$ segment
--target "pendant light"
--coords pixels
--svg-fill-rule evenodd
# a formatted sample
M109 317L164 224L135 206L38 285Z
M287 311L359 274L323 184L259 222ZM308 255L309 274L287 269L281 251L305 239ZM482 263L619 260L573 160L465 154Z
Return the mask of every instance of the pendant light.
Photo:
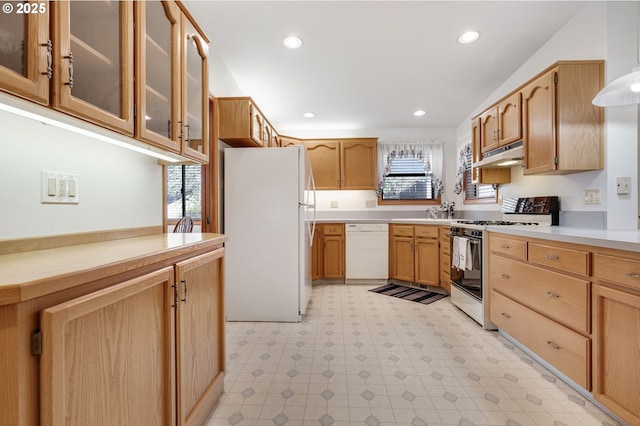
M638 64L634 66L631 73L622 76L606 85L593 99L593 105L604 107L640 104L640 6L638 6L637 11L638 18L636 31L637 33L637 45L638 55L637 60Z

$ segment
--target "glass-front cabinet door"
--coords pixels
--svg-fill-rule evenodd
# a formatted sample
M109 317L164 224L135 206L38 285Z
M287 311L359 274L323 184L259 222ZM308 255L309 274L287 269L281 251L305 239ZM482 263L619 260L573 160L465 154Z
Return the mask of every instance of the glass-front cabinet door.
M183 66L182 115L183 125L181 134L182 152L185 155L203 162L207 162L209 157L208 106L209 102L208 91L207 59L208 53L208 45L206 41L196 30L187 18L183 16Z
M0 89L45 105L49 104L49 80L52 75L52 45L49 39L49 2L32 2L4 1L3 10L0 14Z
M141 60L136 61L136 80L137 100L136 131L137 137L158 146L180 153L180 145L178 138L181 130L179 121L180 107L180 54L179 50L181 37L180 28L181 13L175 1L139 1L135 3L136 21L136 53Z
M50 3L54 15L53 26L54 69L53 106L58 109L104 126L118 130L123 133L133 136L133 3L129 1L112 1L106 0L74 1L55 1Z

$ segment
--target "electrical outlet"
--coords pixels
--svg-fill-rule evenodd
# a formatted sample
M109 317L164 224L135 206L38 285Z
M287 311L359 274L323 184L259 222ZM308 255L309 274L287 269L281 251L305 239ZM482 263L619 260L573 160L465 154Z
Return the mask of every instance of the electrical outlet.
M375 200L366 200L365 207L368 208L375 208L377 204L377 200L373 199Z
M330 208L338 208L338 201L336 200L332 200L330 203Z
M617 177L617 194L621 195L630 194L631 192L631 178L629 177Z
M584 192L584 199L583 197L584 204L600 204L601 200L600 193L600 189L585 189Z

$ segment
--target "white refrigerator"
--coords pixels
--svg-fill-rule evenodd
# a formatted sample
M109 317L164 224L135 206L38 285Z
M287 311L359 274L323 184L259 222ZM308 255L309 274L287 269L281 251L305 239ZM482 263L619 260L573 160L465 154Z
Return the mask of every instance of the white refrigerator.
M224 152L224 232L228 237L225 247L225 273L226 313L228 321L253 321L298 322L306 311L311 294L311 246L315 229L315 188L312 171L303 146L291 146L283 148L227 148Z

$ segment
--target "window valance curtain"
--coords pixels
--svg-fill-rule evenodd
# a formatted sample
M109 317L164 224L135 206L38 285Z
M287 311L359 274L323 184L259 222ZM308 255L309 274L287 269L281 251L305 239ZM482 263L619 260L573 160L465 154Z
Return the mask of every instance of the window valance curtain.
M439 195L444 192L444 187L442 178L443 160L443 154L442 143L437 140L424 141L419 139L418 141L400 141L378 142L378 175L379 179L378 188L378 196L381 192L383 187L384 178L389 174L391 167L391 162L396 158L418 158L424 165L424 170L425 174L432 175L435 195Z

